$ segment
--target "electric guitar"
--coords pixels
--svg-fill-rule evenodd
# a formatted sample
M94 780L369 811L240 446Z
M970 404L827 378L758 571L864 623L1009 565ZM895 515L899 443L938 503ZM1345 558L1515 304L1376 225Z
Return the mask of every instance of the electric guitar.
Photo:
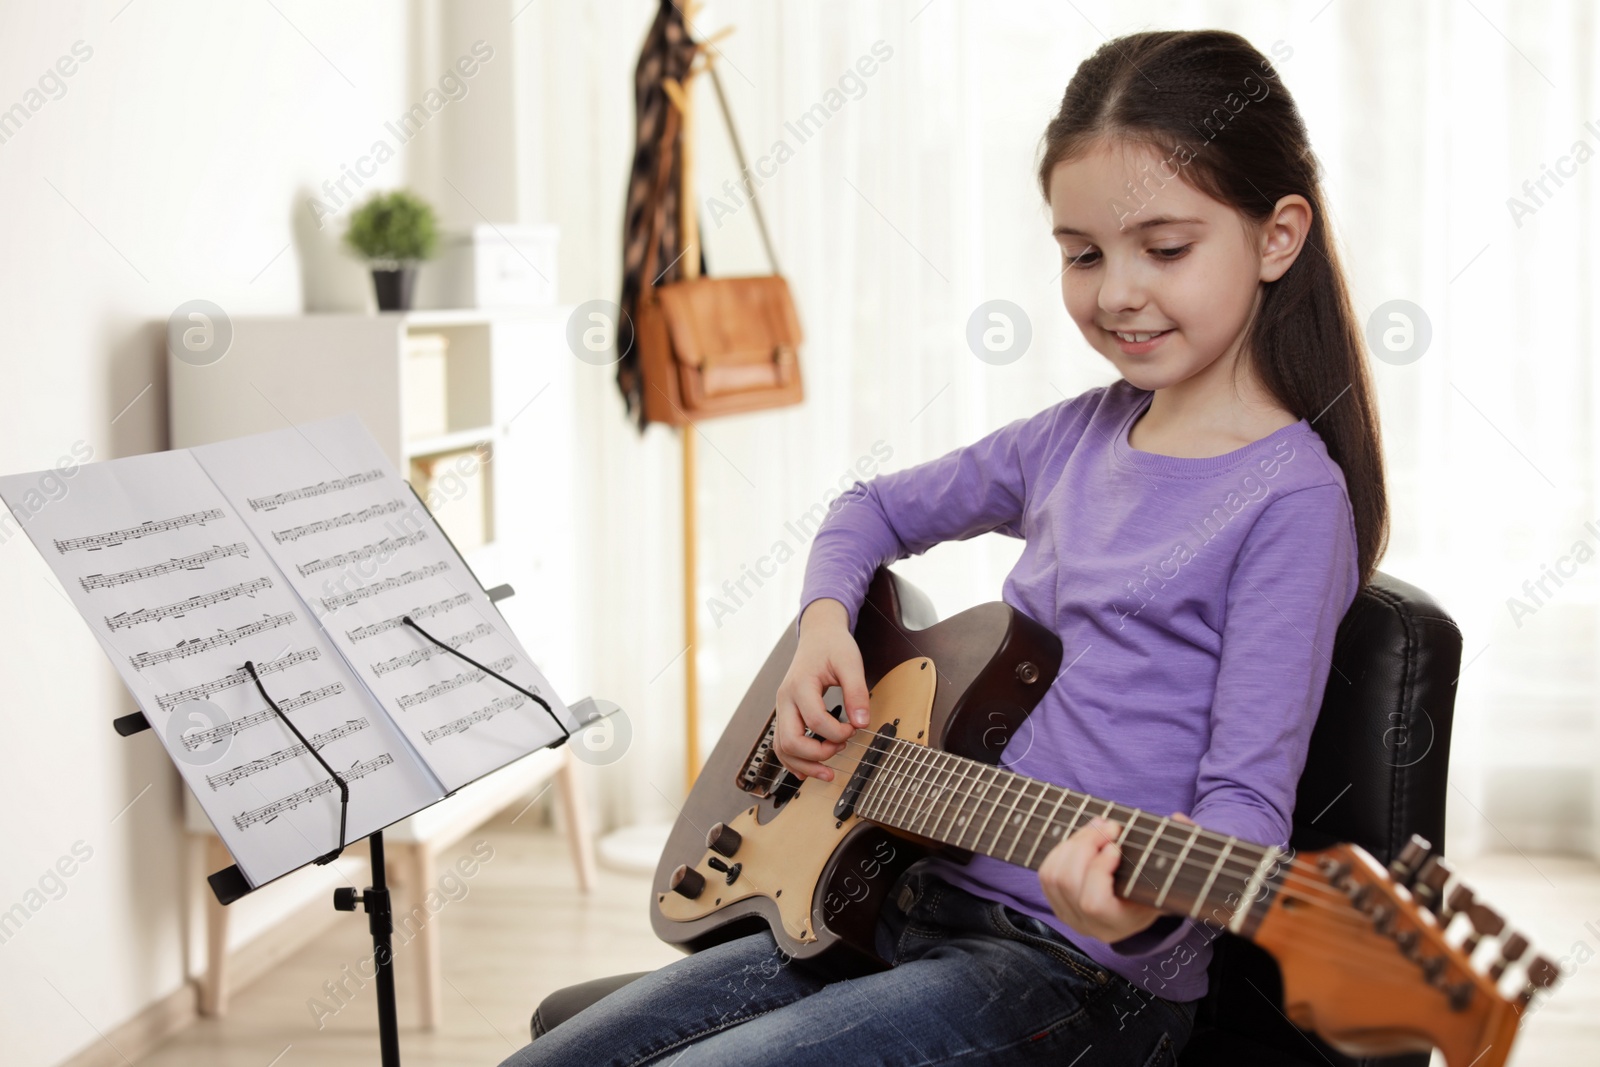
M772 695L794 655L794 628L779 642L705 765L672 831L657 871L651 911L654 930L666 941L690 951L765 928L789 957L824 961L845 973L887 967L874 948L874 926L889 889L912 862L936 849L958 858L978 852L1036 870L1053 846L1096 815L1119 822L1122 859L1113 879L1119 895L1251 940L1274 956L1282 972L1285 1015L1352 1056L1440 1049L1450 1067L1501 1067L1530 999L1560 978L1559 968L1541 955L1523 960L1529 943L1468 889L1418 836L1386 868L1353 843L1295 855L1005 771L992 765L1060 670L1061 643L1048 629L1002 602L985 603L939 623L916 588L883 568L869 590L855 631L871 686L870 719L829 762L834 780L797 779L775 758Z

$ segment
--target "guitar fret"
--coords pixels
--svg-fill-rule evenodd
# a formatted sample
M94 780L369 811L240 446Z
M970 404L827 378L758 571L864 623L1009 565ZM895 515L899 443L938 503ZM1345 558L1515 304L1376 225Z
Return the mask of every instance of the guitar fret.
M1062 839L1070 835L1076 830L1078 821L1082 816L1091 797L1087 794L1081 794L1082 798L1072 817L1065 828L1058 836ZM1053 827L1051 831L1055 832L1060 827Z
M996 805L989 801L988 795L995 782L1000 780L993 767L981 767L978 773L978 778L984 787L984 800L989 808L982 823L974 834L973 849L981 849L984 833L993 816ZM987 772L991 777L989 781L983 782L983 776ZM1004 786L1002 785L1002 799L1004 795Z
M880 758L876 772L870 777L857 808L858 813L868 819L877 819L880 813L880 804L883 793L892 785L886 771L892 757L892 751L885 750Z
M1134 887L1148 860L1152 850L1170 821L1170 817L1163 817L1147 843L1138 862L1128 879L1122 895L1125 899L1131 897ZM1142 812L1129 821L1127 829L1131 828Z
M1179 871L1183 868L1186 858L1201 832L1200 828L1196 826L1192 830L1189 838L1185 843L1173 864L1166 881L1154 901L1153 906L1162 907L1166 900Z
M906 786L901 795L899 804L895 813L896 824L905 827L909 813L914 811L919 797L919 789L924 783L921 773L922 767L922 749L908 742L905 749L907 766L906 777Z
M971 822L971 813L965 809L970 802L975 808L979 799L976 792L972 787L977 781L973 778L969 778L968 771L976 767L971 760L962 759L960 763L961 784L960 797L956 811L956 817L952 819L952 830L956 847L963 847L961 843ZM959 831L955 830L959 826Z
M961 760L951 754L940 752L939 757L942 771L945 791L940 810L935 820L933 837L943 840L947 832L944 826L945 819L951 812L952 801L960 799L961 795L956 779L961 772Z
M1281 852L1275 847L1269 847L1264 851L1260 860L1251 874L1241 895L1241 907L1232 917L1228 925L1229 931L1237 934L1242 929L1255 902L1254 898L1262 883L1268 867Z
M1055 825L1054 821L1056 815L1070 794L1069 790L1059 789L1059 794L1055 806L1036 835L1033 849L1030 852L1024 866L1034 870L1034 860L1045 837L1045 831Z
M905 760L899 742L890 742L878 773L886 776L888 784L881 799L875 806L877 816L886 822L893 823L893 814L900 792L905 788L905 780L901 767Z
M1004 818L994 837L993 850L990 854L998 858L1003 835L1007 827L1017 816L1017 806L1025 798L1028 779L1021 779L1021 785L1016 799L1012 801L1009 814ZM1011 783L1007 779L1006 784L1006 792L1009 793ZM1002 797L1006 796L1003 792Z
M923 837L928 837L924 831L936 804L938 795L944 787L939 780L939 774L945 773L939 764L939 758L943 754L938 752L929 752L925 749L922 754L922 764L928 773L923 780L934 789L923 802L922 811L908 823L906 829L913 833L922 833ZM923 828L918 830L918 816Z
M903 827L907 825L918 810L923 796L923 789L926 785L925 772L925 750L908 742L907 755L908 764L907 787L902 797L901 809L898 813L897 822Z
M1198 897L1190 912L1190 918L1197 918L1223 865L1237 842L1237 838L1230 834L1226 844L1216 860L1212 865L1211 870L1202 887Z
M1019 822L1016 835L1006 857L1006 862L1013 862L1016 849L1022 842L1024 832L1031 831L1033 817L1042 801L1047 794L1048 787L1046 783L1039 782L1040 792L1038 797L1034 798L1033 804L1025 818ZM1028 786L1024 785L1024 797ZM1030 781L1024 778L1024 782Z

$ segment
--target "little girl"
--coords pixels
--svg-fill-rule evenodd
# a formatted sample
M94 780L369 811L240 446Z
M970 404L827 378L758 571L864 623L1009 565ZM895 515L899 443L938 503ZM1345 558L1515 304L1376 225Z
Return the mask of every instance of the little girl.
M1376 414L1356 322L1330 235L1315 161L1300 114L1271 64L1241 36L1221 31L1144 32L1110 41L1078 68L1044 137L1038 177L1062 254L1062 299L1086 340L1121 376L932 461L858 484L821 525L807 562L796 655L776 697L778 756L796 776L829 779L853 765L849 736L866 721L867 691L853 630L874 570L938 544L996 530L1026 543L1001 592L1006 602L1059 634L1065 665L1001 760L1012 771L1260 844L1287 846L1296 788L1329 670L1335 631L1386 544L1387 514ZM779 952L769 932L755 933L693 954L615 992L512 1056L505 1064L817 1065L822 1064L1172 1065L1192 1030L1216 928L1125 900L1112 891L1120 826L1095 822L1057 845L1037 873L981 855L964 864L933 856L907 870L879 921L878 946L892 969L835 982ZM838 684L850 721L828 715L822 693Z

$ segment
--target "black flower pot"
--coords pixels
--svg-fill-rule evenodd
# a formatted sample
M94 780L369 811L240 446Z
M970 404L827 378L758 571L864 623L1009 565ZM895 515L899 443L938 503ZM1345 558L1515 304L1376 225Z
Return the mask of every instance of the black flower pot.
M397 269L372 269L372 274L379 311L407 311L412 309L417 269L413 266L407 266Z

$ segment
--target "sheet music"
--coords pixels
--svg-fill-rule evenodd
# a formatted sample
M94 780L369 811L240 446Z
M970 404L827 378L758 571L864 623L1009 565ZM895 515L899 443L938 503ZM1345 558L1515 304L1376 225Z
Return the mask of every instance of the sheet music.
M408 615L435 637L543 698L572 730L579 725L530 658L437 525L354 414L192 449L195 459L219 486L349 663L380 701L446 789L452 790L554 741L562 732L541 706L507 685L438 648L400 620Z
M352 842L440 798L445 790L335 651L264 547L191 454L180 450L81 466L63 498L39 502L37 473L0 478L1 494L94 632L251 885L260 885L338 846L340 806L337 785L261 697L242 664L253 661L269 694L351 788L346 839Z

